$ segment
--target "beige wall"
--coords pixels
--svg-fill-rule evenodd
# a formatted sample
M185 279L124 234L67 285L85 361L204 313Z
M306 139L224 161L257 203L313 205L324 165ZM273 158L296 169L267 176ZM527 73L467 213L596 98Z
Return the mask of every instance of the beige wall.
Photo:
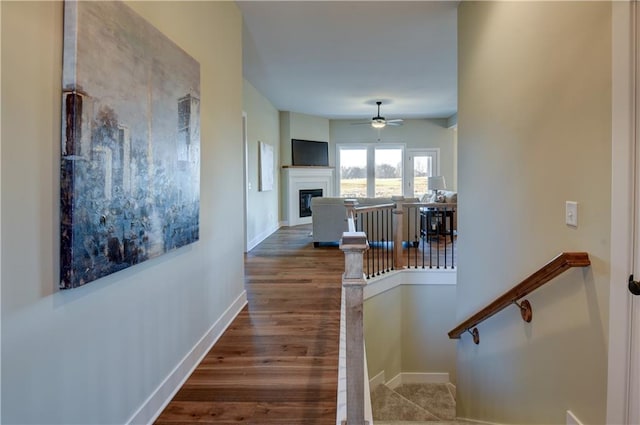
M399 373L415 372L420 373L449 373L451 382L456 383L455 343L447 338L447 332L455 326L455 305L456 289L455 285L402 285L366 300L364 306L364 326L369 376L371 379L383 370L387 381L393 378Z
M479 326L481 343L476 347L465 334L458 344L458 414L463 417L507 423L564 423L566 410L570 410L585 423L605 423L609 275L611 151L611 4L603 2L462 2L459 11L459 96L458 165L460 194L459 200L458 319L463 319L495 297L514 285L561 251L588 251L593 266L568 272L530 296L534 311L532 324L521 322L517 308L507 309ZM564 225L565 200L579 201L579 227L573 228Z
M279 113L267 99L251 85L248 81L244 80L243 100L244 110L247 115L248 165L248 176L250 186L248 200L247 238L250 249L278 228L279 224L280 166L280 154ZM274 161L273 168L275 173L273 190L267 191L260 191L259 178L259 140L272 146L274 150Z
M456 325L455 319L456 289L455 285L403 285L402 290L402 372L449 373L450 382L456 384L456 343L448 338L447 332Z
M200 241L73 290L58 291L59 260L59 172L61 125L61 89L63 2L1 2L2 75L1 98L2 245L1 270L2 282L2 423L124 423L129 419L243 291L242 230L242 160L241 125L242 108L241 15L233 2L137 2L130 5L201 64L201 182Z
M363 315L364 321L364 333L369 379L384 371L387 381L402 372L402 294L401 288L398 287L368 299L364 303Z
M285 111L280 111L279 115L280 123L280 164L277 168L278 172L281 172L281 166L292 165L291 139L298 139L316 141L329 141L329 120L323 117L313 116L295 112ZM280 198L280 220L288 220L287 213L288 206L286 203L285 194ZM281 195L285 193L284 183L281 178L280 191ZM332 165L331 156L331 148L329 152L330 165Z
M380 131L380 143L401 143L405 145L407 150L412 149L438 148L440 152L440 158L441 174L445 176L448 190L457 190L457 177L455 172L456 152L456 142L455 129L447 127L447 119L435 119L425 120L404 120L403 126L386 128ZM330 120L331 134L330 141L330 162L335 165L336 145L352 143L378 143L378 131L367 125L352 125L353 120Z
M329 120L323 117L313 116L295 112L280 111L281 129L281 153L282 151L281 165L291 165L292 161L291 146L291 139L297 139L317 141L329 141Z

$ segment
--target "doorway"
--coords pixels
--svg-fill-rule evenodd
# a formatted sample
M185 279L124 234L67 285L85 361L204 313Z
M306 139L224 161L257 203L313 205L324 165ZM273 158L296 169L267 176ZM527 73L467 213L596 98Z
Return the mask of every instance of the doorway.
M440 155L439 149L434 148L432 149L413 149L407 150L407 166L406 175L407 173L405 192L405 196L421 198L428 190L427 182L429 177L440 175L440 163L439 159Z

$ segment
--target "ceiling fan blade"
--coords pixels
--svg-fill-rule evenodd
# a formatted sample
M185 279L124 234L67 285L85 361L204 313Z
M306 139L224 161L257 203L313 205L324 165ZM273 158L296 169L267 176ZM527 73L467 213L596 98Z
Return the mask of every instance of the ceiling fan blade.
M397 119L387 120L382 116L380 114L380 107L382 103L381 101L377 101L376 103L378 111L378 114L369 121L353 122L349 124L354 125L370 125L374 128L381 129L388 125L391 126L399 126L403 124L403 119Z

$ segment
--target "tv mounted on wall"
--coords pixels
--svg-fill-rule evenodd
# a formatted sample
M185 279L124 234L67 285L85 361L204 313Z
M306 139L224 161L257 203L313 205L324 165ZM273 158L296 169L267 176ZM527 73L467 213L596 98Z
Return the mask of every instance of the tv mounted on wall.
M292 139L292 166L329 166L328 155L328 142L303 140L297 139Z

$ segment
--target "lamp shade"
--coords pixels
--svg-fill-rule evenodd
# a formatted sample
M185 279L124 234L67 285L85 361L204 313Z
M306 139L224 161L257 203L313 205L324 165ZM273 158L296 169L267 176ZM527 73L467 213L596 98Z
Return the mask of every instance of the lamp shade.
M430 190L445 190L446 188L445 180L444 176L434 176L432 177L428 177L428 182L427 182L429 191Z

